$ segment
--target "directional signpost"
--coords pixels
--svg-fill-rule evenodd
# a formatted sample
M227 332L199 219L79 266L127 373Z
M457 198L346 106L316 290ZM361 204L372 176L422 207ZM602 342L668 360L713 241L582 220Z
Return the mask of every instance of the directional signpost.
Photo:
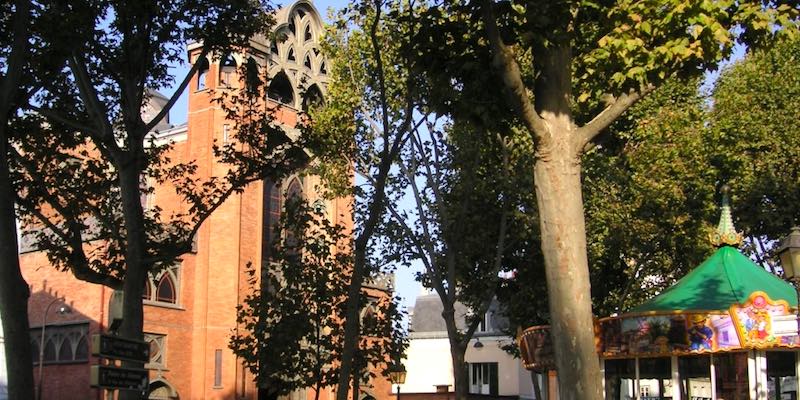
M148 371L143 369L134 369L99 365L91 366L91 383L93 387L109 389L130 390L142 392L148 389Z
M144 369L123 368L111 365L96 365L91 367L91 386L100 388L138 391L142 392L148 389L148 371ZM150 360L149 346L146 342L128 339L105 334L92 335L92 355L107 359L140 362L145 363Z

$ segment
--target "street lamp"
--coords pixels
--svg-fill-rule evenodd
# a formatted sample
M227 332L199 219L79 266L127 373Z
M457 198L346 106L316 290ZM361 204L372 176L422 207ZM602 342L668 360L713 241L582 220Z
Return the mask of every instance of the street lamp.
M800 227L795 225L789 235L782 240L780 245L776 251L780 258L785 278L792 283L796 290L798 303L796 308L796 312L798 336L798 340L800 340Z
M45 334L47 319L47 315L51 307L58 302L64 302L65 298L63 297L58 297L51 301L46 308L42 318L41 333L39 351L39 362L38 375L39 377L38 382L37 399L42 400L43 376L44 346L45 344ZM71 308L67 304L62 304L56 311L59 315L68 314L72 312Z
M397 395L396 400L400 400L400 385L405 383L406 375L406 371L405 367L401 364L397 363L390 366L389 371L389 378L392 383L397 385Z

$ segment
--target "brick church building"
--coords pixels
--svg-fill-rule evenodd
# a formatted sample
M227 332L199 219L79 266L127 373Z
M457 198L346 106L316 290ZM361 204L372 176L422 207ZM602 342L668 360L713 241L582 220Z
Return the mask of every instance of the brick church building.
M316 200L314 188L320 181L314 177L296 175L279 182L257 182L230 198L203 224L197 236L194 251L182 257L181 262L152 276L144 298L144 331L151 350L150 362L146 364L150 378L149 399L257 399L257 391L252 377L228 347L229 340L236 327L236 308L250 289L245 271L248 262L263 264L270 223L280 214L282 203L287 194L301 194L310 200ZM173 127L166 119L153 132L157 141L174 141L173 159L197 161L199 175L207 177L222 174L224 166L215 163L212 154L212 142L226 143L231 125L226 121L224 111L211 101L211 90L235 89L239 84L236 66L253 59L269 80L268 99L281 105L277 118L291 135L300 110L310 101L325 100L327 67L318 45L323 30L320 15L309 0L300 0L277 11L275 29L286 36L286 41L271 43L265 38L254 38L246 53L198 59L203 44L191 44L187 46L189 62L202 64L189 86L187 123ZM90 336L107 330L111 289L77 280L68 272L60 272L51 267L44 253L26 247L23 240L21 254L24 277L31 286L29 314L35 361L39 358L41 335L44 325L43 400L104 399L103 391L90 388L90 367L99 361L88 352ZM328 214L333 221L352 228L352 215L348 198L327 201ZM389 382L379 378L359 388L358 399L386 399L392 394ZM179 202L173 189L160 186L146 201L168 209ZM155 115L167 100L155 93L145 114ZM302 390L288 396L293 400L312 398L313 392ZM319 398L325 400L333 398L333 389L327 389ZM371 290L388 290L388 285L378 285ZM38 378L38 362L33 373ZM72 312L65 313L64 303Z

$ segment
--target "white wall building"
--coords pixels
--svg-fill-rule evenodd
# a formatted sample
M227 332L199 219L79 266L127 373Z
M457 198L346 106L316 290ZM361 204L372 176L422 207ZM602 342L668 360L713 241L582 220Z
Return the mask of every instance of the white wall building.
M501 316L497 305L493 304L477 331L468 347L465 358L469 366L469 392L473 394L528 399L534 399L533 388L529 372L523 368L520 360L513 357L499 347L504 344L510 344L513 339L503 334L501 330L508 322ZM449 344L443 318L441 317L442 307L438 294L426 294L417 297L411 317L410 334L410 343L407 353L407 357L403 362L407 371L406 383L401 386L401 393L437 393L437 386L449 385L449 391L453 391L453 371ZM464 327L468 311L464 305L456 304L456 318L460 328Z

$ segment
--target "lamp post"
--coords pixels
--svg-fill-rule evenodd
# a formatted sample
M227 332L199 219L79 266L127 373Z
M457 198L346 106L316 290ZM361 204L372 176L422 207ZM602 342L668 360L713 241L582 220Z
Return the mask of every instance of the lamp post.
M798 340L800 340L800 226L794 226L789 235L782 240L780 245L776 251L780 258L785 278L792 283L796 290L798 303L796 308L796 312L798 336Z
M44 354L45 336L47 319L47 315L51 307L58 302L62 302L66 299L63 297L59 297L52 300L47 306L42 318L41 333L39 351L38 382L37 389L37 399L42 400L43 376L43 368ZM67 304L62 304L57 310L57 314L68 314L72 312L71 308Z
M401 364L397 363L390 366L389 371L389 378L391 382L397 386L397 393L396 400L400 400L400 385L405 383L406 376L406 371L405 367Z

